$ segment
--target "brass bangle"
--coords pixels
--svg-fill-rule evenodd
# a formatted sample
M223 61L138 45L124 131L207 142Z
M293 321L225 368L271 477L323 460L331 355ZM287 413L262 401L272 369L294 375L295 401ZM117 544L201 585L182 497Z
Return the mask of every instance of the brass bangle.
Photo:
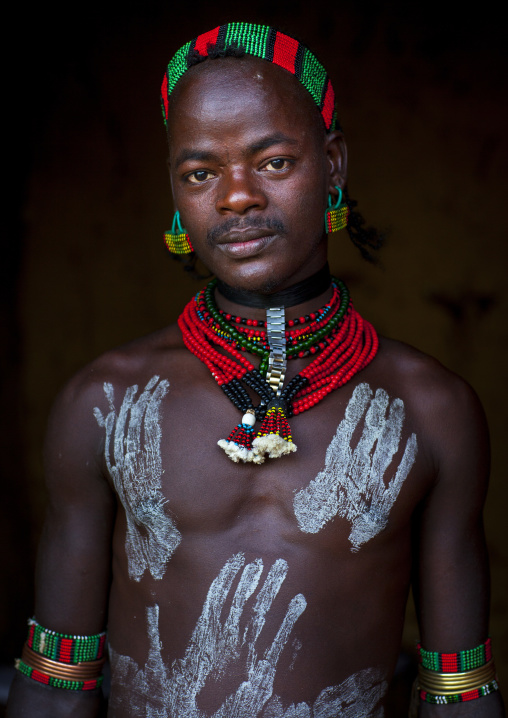
M443 696L466 692L478 689L495 679L496 673L493 658L483 666L469 671L454 673L440 673L423 668L420 664L418 668L418 688L434 695L441 695Z
M86 681L98 678L101 674L105 658L93 661L82 662L75 664L65 664L61 662L50 659L34 651L25 643L23 648L21 660L26 664L32 668L40 671L52 677L67 680Z

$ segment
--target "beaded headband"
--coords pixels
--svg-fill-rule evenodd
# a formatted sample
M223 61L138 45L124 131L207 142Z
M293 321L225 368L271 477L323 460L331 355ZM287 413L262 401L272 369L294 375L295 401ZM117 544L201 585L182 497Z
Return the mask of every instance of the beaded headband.
M294 38L267 26L238 22L222 25L202 34L179 49L169 63L161 87L161 98L164 121L167 125L169 98L177 82L191 66L191 60L197 55L208 57L209 48L234 44L244 49L245 53L264 59L277 65L288 71L296 77L311 95L321 114L327 131L336 129L337 122L334 90L325 69L310 50Z

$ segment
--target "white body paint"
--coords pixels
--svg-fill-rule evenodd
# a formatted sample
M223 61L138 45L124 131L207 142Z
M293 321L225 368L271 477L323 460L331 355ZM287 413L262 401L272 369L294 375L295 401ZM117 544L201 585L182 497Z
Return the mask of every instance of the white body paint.
M346 409L345 416L327 450L325 460L325 467L308 486L295 495L294 510L300 529L308 533L317 533L337 515L347 519L351 524L350 541L354 552L386 527L390 511L415 460L417 451L416 435L412 434L407 441L403 456L394 476L386 484L383 478L399 447L404 420L404 406L402 400L396 398L391 403L387 394L383 389L378 389L373 398L373 391L364 383L356 387ZM362 434L354 450L351 446L352 435L364 418L364 424Z
M114 718L192 718L334 718L383 718L383 709L377 707L388 686L382 676L372 668L360 671L339 685L324 689L312 705L305 703L284 707L280 698L272 693L279 658L290 639L295 623L306 608L306 600L301 593L292 598L272 643L260 657L256 645L269 611L289 570L284 559L275 560L262 584L263 562L259 558L246 565L243 554L237 554L228 560L210 587L202 611L182 659L174 661L170 669L164 664L161 653L162 647L159 632L159 607L155 605L147 609L148 630L150 646L146 667L140 668L130 657L120 655L110 648L113 676L109 715ZM234 693L230 694L212 716L207 716L198 706L199 696L206 683L218 681L230 670L233 674L246 676ZM246 612L246 601L257 592L250 614ZM233 582L240 576L232 598L228 602ZM225 611L226 603L230 603L229 611Z
M181 535L167 511L166 502L161 489L161 478L162 474L161 451L160 404L168 390L169 382L154 375L136 400L138 385L127 388L119 413L115 411L113 386L109 383L104 383L104 390L111 411L104 417L98 408L94 408L94 414L100 426L105 427L105 460L116 490L126 513L127 527L125 544L130 578L139 582L145 571L149 571L154 579L163 578L167 563L181 540Z

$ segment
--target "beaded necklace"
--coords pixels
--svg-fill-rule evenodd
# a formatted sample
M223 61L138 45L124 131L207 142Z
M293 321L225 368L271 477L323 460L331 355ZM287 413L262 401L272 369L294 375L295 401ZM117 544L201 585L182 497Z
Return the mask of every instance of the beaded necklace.
M228 438L219 440L218 444L234 462L264 463L266 457L275 458L294 452L297 448L292 438L288 418L312 408L334 390L346 383L373 360L378 348L378 339L374 328L358 314L351 303L348 290L342 281L332 278L333 297L325 306L313 313L284 323L284 308L267 309L267 322L239 317L220 311L215 302L214 293L217 280L213 280L188 303L178 321L186 347L208 367L217 383L243 416ZM283 387L286 359L299 358L315 354L315 358ZM255 407L245 387L251 388L261 399ZM259 369L245 356L247 352L260 358ZM256 421L262 422L257 435L253 432ZM277 358L275 347L278 341L282 347ZM282 322L283 329L273 329Z
M262 375L266 374L269 357L269 346L265 322L257 320L257 328L242 330L242 325L249 327L248 321L256 321L237 317L221 312L215 304L214 297L215 282L210 282L196 297L198 316L219 336L225 339L235 348L262 357L259 371ZM343 319L349 304L349 294L344 284L338 280L332 280L333 296L329 303L312 315L292 320L292 325L288 322L285 333L286 339L289 345L286 350L287 358L303 357L316 352L320 342L333 333L339 323ZM292 330L288 327L294 326L297 320L302 325L307 321L311 322L300 329Z

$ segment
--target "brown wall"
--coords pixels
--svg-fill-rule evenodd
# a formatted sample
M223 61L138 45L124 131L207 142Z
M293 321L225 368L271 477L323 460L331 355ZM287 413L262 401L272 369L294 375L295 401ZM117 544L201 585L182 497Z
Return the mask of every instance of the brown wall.
M23 27L16 98L19 121L11 135L18 138L15 179L20 186L4 256L11 261L3 286L3 306L6 310L2 472L7 500L1 507L5 591L0 594L0 630L5 636L1 658L8 660L24 631L23 620L31 610L30 567L44 504L40 451L46 415L56 391L75 370L106 349L173 321L196 287L164 253L161 234L171 221L171 204L165 164L165 143L158 101L158 88L166 60L189 38L226 20L241 19L280 24L316 49L333 78L350 153L350 192L370 222L390 230L380 269L359 260L344 233L333 239L331 269L348 281L358 308L384 333L416 345L465 377L481 396L492 428L493 476L485 515L493 576L492 630L504 685L508 685L507 546L506 436L508 432L506 374L507 328L507 224L506 55L502 53L501 19L489 12L487 21L452 12L431 12L431 7L409 10L406 3L364 3L327 3L250 3L250 11L219 12L195 1L187 17L155 1L141 9L118 11L90 6L80 21L34 12ZM410 645L418 633L411 615L405 640Z

